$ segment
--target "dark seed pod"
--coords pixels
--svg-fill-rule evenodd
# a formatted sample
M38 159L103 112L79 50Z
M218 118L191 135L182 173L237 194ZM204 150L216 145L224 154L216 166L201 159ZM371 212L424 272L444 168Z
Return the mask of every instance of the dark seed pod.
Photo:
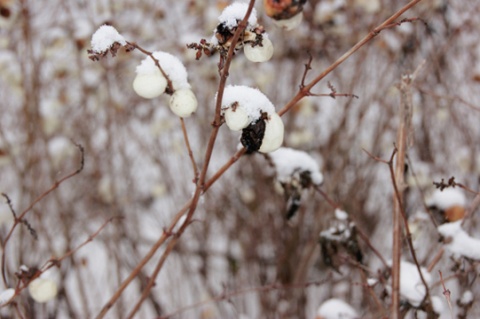
M267 113L262 113L260 119L255 122L250 124L245 128L242 131L241 141L242 145L247 149L246 154L250 154L259 150L262 144L265 132L266 125L265 121L268 117Z

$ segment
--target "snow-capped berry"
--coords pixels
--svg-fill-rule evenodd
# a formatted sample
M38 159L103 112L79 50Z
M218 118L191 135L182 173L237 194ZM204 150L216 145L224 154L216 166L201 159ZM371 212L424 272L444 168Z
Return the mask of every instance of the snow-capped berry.
M250 121L248 114L243 107L230 107L224 111L224 117L226 124L229 128L230 130L234 131L238 131L243 129L249 125Z
M57 285L52 279L44 278L37 278L30 283L28 287L30 295L36 302L43 303L52 300L57 294L58 290Z
M189 117L192 113L196 111L198 104L195 94L189 89L181 89L175 91L172 95L169 102L170 109L179 117Z
M303 13L301 12L288 19L275 20L275 18L273 21L276 26L284 29L288 31L292 30L300 25L303 19Z
M222 116L229 107L243 108L248 115L250 123L258 120L263 112L270 114L275 112L275 107L265 95L257 89L245 86L237 85L229 85L225 87L222 103Z
M266 121L265 131L261 146L258 152L267 153L271 152L277 149L281 146L283 142L284 132L284 126L282 121L280 117L277 113L271 113Z
M134 80L133 84L133 88L136 93L140 96L144 98L151 99L159 96L164 93L167 86L167 81L158 69L157 72L149 73L138 73Z
M252 43L249 43L244 46L244 53L247 59L253 62L264 62L270 60L273 55L274 51L273 45L270 39L266 36L264 36L262 41L262 45L258 45L252 46Z
M171 54L165 52L159 51L155 51L152 55L158 62L162 69L165 73L172 83L172 90L186 89L191 87L187 80L188 74L186 69L182 62L178 58ZM138 75L143 74L155 74L159 72L163 75L153 59L148 55L136 68L136 72Z
M118 43L123 46L126 45L126 41L122 35L120 35L118 31L113 27L109 25L103 25L92 35L91 43L92 51L96 53L102 53L110 49L114 43Z

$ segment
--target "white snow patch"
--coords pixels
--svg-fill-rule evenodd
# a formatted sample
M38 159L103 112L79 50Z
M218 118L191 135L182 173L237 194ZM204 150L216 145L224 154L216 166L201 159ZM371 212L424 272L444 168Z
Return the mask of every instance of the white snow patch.
M187 80L188 74L186 69L182 62L176 57L171 54L161 51L157 51L153 53L154 58L157 59L161 67L166 74L172 82L174 90L185 89L189 89L190 85ZM157 74L159 72L159 68L156 65L154 60L150 57L146 57L136 68L136 74L149 75Z
M337 208L334 213L335 213L335 218L338 220L347 220L348 218L348 213L342 210Z
M122 45L126 45L126 41L123 36L119 34L119 33L114 27L107 25L102 25L93 35L91 41L92 52L93 51L97 53L101 53L106 51L111 48L112 45L116 42Z
M460 220L455 222L443 224L437 228L439 233L444 237L448 239L444 246L454 257L458 257L462 256L476 260L480 260L480 239L476 239L469 236L461 227L462 220Z
M461 304L464 305L471 304L469 303L473 302L473 297L474 299L473 293L469 290L468 290L463 293L461 298L460 301Z
M354 319L359 317L355 309L341 299L332 298L326 301L318 308L317 313L317 318L326 319Z
M8 303L15 295L15 289L11 288L9 288L0 293L0 306L2 306Z
M367 285L371 287L376 285L378 282L379 281L375 278L368 278L367 281Z
M451 207L456 205L461 206L466 206L466 198L464 194L460 189L454 188L447 188L442 191L438 189L434 191L434 193L427 199L426 203L430 206L435 206L441 210L445 210Z
M224 23L227 28L233 28L237 26L239 21L243 20L247 12L248 8L248 3L240 2L234 2L234 3L226 7L218 18L220 23ZM248 28L254 28L257 24L257 11L253 8L248 20Z
M426 290L419 273L416 265L405 261L401 261L400 268L400 291L402 298L407 300L412 306L417 307L421 304L425 296ZM428 285L431 281L431 274L424 267L420 267L423 277Z
M320 171L318 163L308 154L305 152L289 148L282 147L277 150L269 154L275 166L278 180L281 182L289 183L294 173L309 171L312 181L316 185L320 185L323 181L323 176Z

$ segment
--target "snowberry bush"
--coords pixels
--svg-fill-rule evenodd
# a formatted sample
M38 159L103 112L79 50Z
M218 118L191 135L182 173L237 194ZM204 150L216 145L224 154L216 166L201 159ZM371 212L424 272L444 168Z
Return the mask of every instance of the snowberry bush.
M478 108L479 56L478 4L441 1L344 0L136 1L51 1L0 1L0 109L0 165L2 205L0 209L0 317L11 318L411 318L477 318L480 313L477 303L478 228L479 152Z

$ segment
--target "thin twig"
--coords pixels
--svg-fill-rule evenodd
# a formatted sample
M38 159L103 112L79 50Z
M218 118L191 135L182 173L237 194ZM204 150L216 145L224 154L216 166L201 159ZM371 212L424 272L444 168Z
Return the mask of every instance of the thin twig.
M451 316L452 319L454 318L453 311L453 309L451 301L451 294L450 290L446 288L442 273L439 269L440 280L443 288L443 294L445 297L448 304Z
M194 176L194 180L193 178L194 183L196 183L198 179L198 170L194 156L190 145L188 136L184 120L184 118L180 117L180 119L182 130L184 137L185 142L190 159L192 164Z
M188 310L194 309L209 303L218 302L223 300L227 300L235 296L244 295L250 293L263 293L275 290L292 289L298 289L307 288L311 286L318 286L324 284L326 280L316 281L301 283L294 283L286 285L279 284L275 283L263 286L250 288L246 288L230 292L223 292L217 296L206 300L204 300L177 310L169 314L159 317L159 319L167 319L180 314Z
M382 31L388 28L396 27L395 21L403 14L417 4L423 0L413 0L407 4L391 16L386 20L371 31L361 40L345 53L326 69L314 79L309 83L299 90L293 99L285 105L278 113L280 116L284 114L297 104L297 102L309 94L310 90L319 82L329 74L352 55L371 40L375 37Z

